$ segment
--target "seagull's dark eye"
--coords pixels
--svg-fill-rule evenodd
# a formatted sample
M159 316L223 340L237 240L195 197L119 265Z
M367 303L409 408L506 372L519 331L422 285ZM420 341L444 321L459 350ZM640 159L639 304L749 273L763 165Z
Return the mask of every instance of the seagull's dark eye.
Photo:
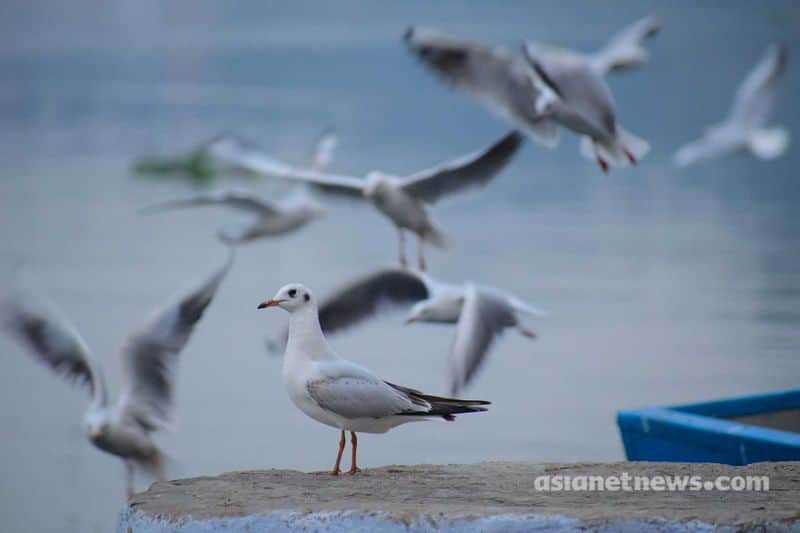
M288 291L288 295L292 298L294 298L296 294L296 289L292 289Z
M307 293L305 293L304 295L304 299L307 303L310 299L310 295Z

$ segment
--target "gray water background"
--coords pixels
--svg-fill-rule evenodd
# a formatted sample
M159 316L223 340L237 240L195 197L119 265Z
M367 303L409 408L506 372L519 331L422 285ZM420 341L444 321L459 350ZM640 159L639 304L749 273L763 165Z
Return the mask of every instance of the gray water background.
M214 208L142 218L137 207L193 191L187 183L132 178L129 163L140 154L178 152L222 131L239 131L288 161L302 162L320 129L334 124L341 139L332 170L359 175L373 168L404 174L482 147L504 133L506 126L426 73L400 44L408 23L431 24L455 33L516 47L523 37L591 51L622 26L652 11L662 17L665 30L648 44L653 60L643 69L610 78L622 125L653 142L653 152L637 167L602 175L594 163L580 157L572 134L553 152L529 142L505 172L486 190L454 198L432 209L453 244L446 252L430 252L431 272L445 281L472 280L505 288L550 312L550 317L530 323L541 337L534 343L510 332L467 395L493 400L492 412L445 423L414 424L361 440L361 464L470 462L486 460L574 461L623 459L614 417L617 409L680 403L796 387L800 373L800 190L797 141L784 158L767 164L742 155L677 171L669 161L673 150L725 114L735 88L773 39L788 43L791 59L775 121L800 132L797 105L800 8L794 2L294 2L281 6L259 2L8 2L0 7L0 287L29 286L51 299L73 321L104 366L113 391L119 389L119 349L128 331L151 310L203 278L224 260L225 251L213 238L217 227L240 219ZM255 311L255 305L288 281L302 281L323 295L353 276L396 261L393 227L366 207L337 203L326 218L291 237L259 242L241 250L236 263L181 358L177 392L178 431L156 437L173 459L174 477L256 468L328 469L336 451L337 432L307 419L289 403L280 381L280 359L265 355L263 338L286 324L284 313ZM5 338L0 338L0 513L5 531L109 531L123 502L123 466L86 443L80 423L87 395L57 380ZM446 327L403 327L395 314L332 340L336 350L396 382L443 393L445 360L453 331ZM262 182L254 186L265 195L279 195L281 187Z

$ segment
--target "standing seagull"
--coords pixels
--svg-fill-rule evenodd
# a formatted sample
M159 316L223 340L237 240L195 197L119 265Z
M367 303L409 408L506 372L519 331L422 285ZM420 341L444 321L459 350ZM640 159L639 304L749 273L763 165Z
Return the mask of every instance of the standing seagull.
M510 162L523 141L522 134L512 131L486 149L476 152L405 177L396 177L377 171L369 172L364 180L356 177L329 174L295 168L260 153L230 154L232 160L241 166L270 176L309 183L329 193L365 199L394 223L398 232L400 265L407 265L403 230L411 231L419 237L418 261L420 269L425 270L423 243L428 242L441 247L446 243L443 234L431 220L425 208L424 203L434 203L444 196L488 183Z
M458 38L430 28L412 27L405 34L406 45L427 66L457 90L479 101L497 115L518 127L546 146L553 147L558 143L558 123L590 137L604 154L598 161L605 171L609 162L624 164L641 158L646 152L646 143L616 129L613 104L602 76L608 72L629 69L646 61L649 53L640 45L643 39L656 33L660 26L654 17L645 17L616 34L601 51L591 54L570 53L571 61L562 66L556 57L536 58L538 68L507 49ZM591 144L583 143L582 154L595 158L595 150ZM554 74L564 86L554 90ZM550 74L541 67L543 63L556 72Z
M60 316L40 306L30 306L30 301L14 301L5 306L3 316L7 330L25 346L31 354L58 374L88 386L92 399L84 418L89 439L97 448L122 458L126 467L126 488L128 498L132 497L134 468L138 467L155 475L162 481L165 477L161 452L149 436L154 430L171 427L174 373L178 355L188 340L195 325L199 321L232 263L232 251L226 264L203 284L173 304L155 313L144 327L131 334L124 345L122 355L124 383L116 405L109 404L102 370L92 358L86 344L74 328Z
M738 89L732 106L726 119L721 123L710 126L700 139L686 145L677 151L674 157L675 163L679 166L686 166L699 160L722 155L738 150L748 150L761 159L774 159L785 152L789 141L789 131L782 127L765 127L774 107L777 85L786 68L787 51L784 45L774 44L767 49L765 54Z
M421 272L397 269L382 269L355 280L322 301L318 312L323 332L328 335L340 332L374 316L390 307L411 307L405 320L406 324L417 322L456 324L456 331L448 358L449 394L455 395L473 379L487 357L493 343L506 328L516 328L524 337L535 338L536 334L522 323L522 316L546 316L544 312L499 289L467 283L459 285L442 283Z
M351 467L347 474L358 473L356 432L383 433L401 424L437 416L451 422L457 414L486 411L490 402L479 400L465 400L433 396L380 379L367 369L338 356L327 343L320 326L316 301L311 291L301 284L289 284L280 289L273 298L260 304L257 308L280 307L290 313L289 334L283 362L283 381L290 398L296 406L308 416L319 422L339 429L341 434L336 461L330 474L338 476L345 443L345 432L350 430L352 453Z

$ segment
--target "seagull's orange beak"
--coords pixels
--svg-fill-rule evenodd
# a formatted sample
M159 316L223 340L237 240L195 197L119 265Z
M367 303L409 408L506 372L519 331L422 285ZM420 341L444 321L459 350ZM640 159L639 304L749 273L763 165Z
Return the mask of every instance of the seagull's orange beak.
M259 304L257 308L257 309L261 309L278 306L281 303L286 300L277 300L271 299L266 301Z

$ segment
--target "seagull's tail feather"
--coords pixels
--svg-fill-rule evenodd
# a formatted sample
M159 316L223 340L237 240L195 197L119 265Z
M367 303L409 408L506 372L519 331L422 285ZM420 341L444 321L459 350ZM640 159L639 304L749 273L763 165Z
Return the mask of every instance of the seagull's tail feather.
M447 240L442 231L430 224L421 234L421 238L425 241L430 243L439 248L445 248L447 245Z
M625 166L638 163L650 150L650 146L647 141L634 135L621 127L617 128L617 141L613 144L600 143L595 141L588 137L582 137L580 149L582 155L590 159L601 159L606 163L618 166Z
M783 154L787 148L789 143L789 132L785 128L779 127L763 128L753 130L748 139L747 144L748 149L756 156L762 159L768 160L776 158Z
M455 419L455 415L459 414L477 412L483 412L488 410L486 406L492 403L484 400L470 400L442 397L425 394L417 390L401 386L386 382L390 386L407 396L416 405L428 407L427 411L411 411L398 414L405 416L440 416L447 421L451 421Z

